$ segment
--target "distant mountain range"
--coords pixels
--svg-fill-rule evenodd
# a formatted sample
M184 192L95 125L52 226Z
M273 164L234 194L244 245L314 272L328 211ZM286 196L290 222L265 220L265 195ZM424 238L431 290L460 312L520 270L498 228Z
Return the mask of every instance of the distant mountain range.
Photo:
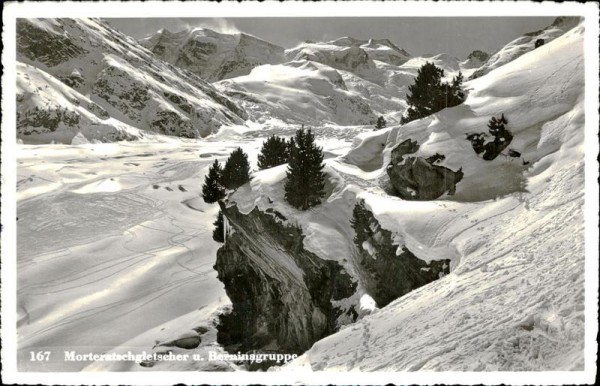
M293 48L286 49L245 33L223 34L202 27L173 32L163 29L139 42L121 33L100 19L19 19L17 26L18 87L17 136L26 142L69 142L79 132L92 141L114 141L161 135L197 138L215 133L223 126L240 125L249 120L256 123L275 122L283 126L301 124L370 125L382 114L389 123L397 123L406 108L406 94L420 66L429 61L444 69L448 78L462 71L466 78L480 77L533 49L539 39L549 42L576 25L578 18L558 18L551 26L516 39L493 55L476 50L464 61L446 54L414 57L388 39L362 40L346 37L327 42L305 42Z

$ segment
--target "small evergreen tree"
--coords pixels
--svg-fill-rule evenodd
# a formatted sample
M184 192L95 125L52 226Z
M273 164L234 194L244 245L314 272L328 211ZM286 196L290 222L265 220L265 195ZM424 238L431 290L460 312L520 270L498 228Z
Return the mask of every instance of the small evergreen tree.
M375 129L378 130L382 129L386 127L386 122L383 116L379 116L375 125Z
M370 212L366 208L365 201L361 199L355 205L353 211L353 216L350 222L352 227L355 231L355 236L353 240L357 248L362 248L362 243L372 237L374 232L371 227L372 216L369 216Z
M258 168L261 170L281 165L287 162L289 154L287 142L283 138L273 135L264 142L259 155L258 156Z
M452 107L461 104L465 99L465 95L462 89L464 78L462 72L459 72L459 74L453 78L452 82L450 86L450 93L447 107Z
M289 164L287 172L287 180L285 184L285 200L297 209L304 210L319 204L324 195L325 175L322 171L324 167L322 149L315 144L313 135L310 129L306 131L303 128L297 131L294 139L290 141L290 151Z
M236 189L250 180L250 167L247 155L239 146L237 149L232 152L226 162L222 172L221 183L226 189Z
M444 76L444 70L435 66L433 63L427 62L419 69L414 83L408 87L409 93L407 100L409 106L401 120L402 124L426 117L447 107L455 106L463 102L465 96L462 88L463 76L460 72L450 84L441 81Z
M513 136L511 132L506 128L508 122L503 113L500 118L492 117L488 123L488 127L489 135L485 133L473 133L467 134L467 138L471 143L474 150L478 155L482 153L482 158L489 161L493 160L511 143Z
M488 123L488 130L490 134L495 137L505 137L508 132L505 126L508 122L503 113L500 118L492 117Z
M223 215L222 211L219 211L216 219L214 223L212 224L216 227L214 228L212 236L213 240L217 242L224 243L225 239L224 234L224 222Z
M205 202L210 204L216 202L221 199L225 197L225 189L221 184L222 172L221 165L216 158L214 162L211 166L208 173L205 177L204 183L202 187L202 196Z

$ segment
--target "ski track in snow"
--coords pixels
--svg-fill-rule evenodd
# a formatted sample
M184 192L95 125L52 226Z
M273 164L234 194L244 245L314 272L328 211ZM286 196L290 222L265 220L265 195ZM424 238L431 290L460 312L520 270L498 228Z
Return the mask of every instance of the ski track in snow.
M62 349L97 350L104 351L115 347L150 328L211 303L226 295L212 267L219 245L212 240L212 229L217 207L205 205L199 195L204 174L213 158L199 158L197 145L164 146L144 152L153 146L149 144L112 144L114 145L62 146L62 151L55 146L22 146L19 151L18 218L18 289L19 323L18 332L19 354L22 359L32 349L49 348L55 353L43 370L65 369L61 359ZM217 154L227 154L231 143L211 143L202 145L202 151L215 148ZM102 181L111 181L120 186L116 191L102 191ZM67 362L67 370L79 370L87 363ZM31 190L41 185L50 186L54 189ZM27 368L28 361L24 358L20 365Z

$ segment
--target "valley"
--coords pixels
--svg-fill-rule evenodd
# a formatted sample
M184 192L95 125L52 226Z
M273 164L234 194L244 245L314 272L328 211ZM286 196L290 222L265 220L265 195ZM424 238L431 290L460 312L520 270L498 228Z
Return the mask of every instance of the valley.
M23 371L524 371L584 370L585 283L584 222L584 24L578 17L559 17L549 27L523 35L490 54L476 49L464 60L445 54L414 56L387 38L358 39L347 37L284 48L244 33L226 34L199 27L173 32L164 29L137 42L99 19L23 19L18 22L17 105L17 281L19 369ZM288 141L301 129L310 129L323 157L323 196L317 205L303 211L291 204L285 187L291 166L287 163L260 170L256 163L264 141L274 134ZM215 204L204 201L202 186L215 159L223 164L238 147L248 156L250 180L227 191ZM179 361L66 361L62 352L74 350L78 353L190 354L202 359ZM437 109L406 119L418 91L414 84L431 64L439 77ZM235 353L294 353L300 357L288 363L254 365L232 360L204 360L212 356ZM42 364L27 360L31 351L51 350L51 360ZM225 221L222 244L212 237L218 212Z

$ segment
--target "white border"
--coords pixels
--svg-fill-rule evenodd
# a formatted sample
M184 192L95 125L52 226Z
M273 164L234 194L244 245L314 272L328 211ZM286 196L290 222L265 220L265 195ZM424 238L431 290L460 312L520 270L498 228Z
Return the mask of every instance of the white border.
M372 384L398 383L407 384L432 384L437 383L456 384L594 384L597 354L598 310L598 164L596 158L599 152L597 132L598 122L598 4L508 2L504 3L444 2L398 2L300 3L256 2L236 3L164 3L154 2L109 3L104 2L20 3L5 3L3 17L4 25L2 63L4 67L2 94L2 210L1 219L3 230L1 235L2 255L2 378L5 383L38 384L172 384L176 383L289 384L295 383ZM585 17L585 136L586 145L585 158L585 249L586 253L585 308L585 370L576 372L450 372L384 373L380 372L358 373L319 372L269 373L140 372L118 373L26 373L16 371L16 207L16 203L15 104L16 67L15 20L20 17L255 17L263 16L280 17L315 17L317 13L319 17L334 16L395 16L399 17L418 16L553 16L564 15Z

